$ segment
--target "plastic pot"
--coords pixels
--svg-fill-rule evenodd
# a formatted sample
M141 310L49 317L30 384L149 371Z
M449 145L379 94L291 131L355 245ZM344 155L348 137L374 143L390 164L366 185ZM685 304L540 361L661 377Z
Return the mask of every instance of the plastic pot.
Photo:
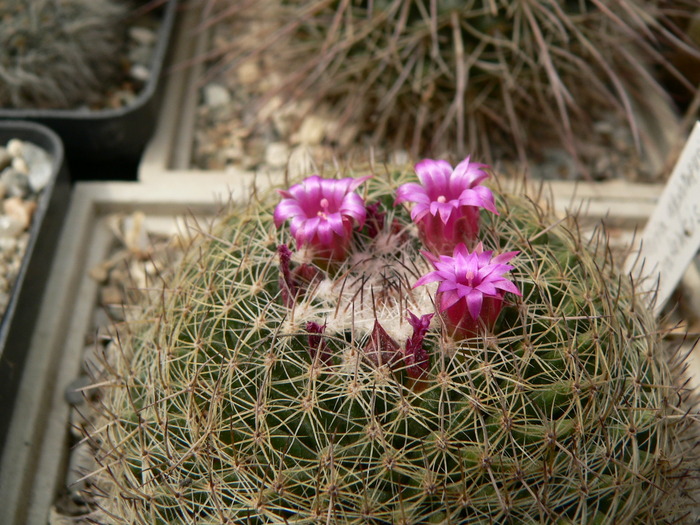
M12 287L9 302L0 322L0 450L5 440L7 430L6 425L12 413L16 391L21 377L27 352L34 329L43 294L64 218L69 204L71 188L61 140L53 131L40 124L22 121L0 121L0 145L13 138L32 143L50 153L52 160L52 172L51 179L39 196L29 231L29 239L17 277Z
M120 108L95 110L83 109L62 109L0 108L0 119L28 120L46 125L55 131L62 139L73 177L80 179L135 178L135 168L145 147L155 128L160 97L160 81L175 20L179 0L167 0L162 9L162 17L150 66L150 78L131 104Z

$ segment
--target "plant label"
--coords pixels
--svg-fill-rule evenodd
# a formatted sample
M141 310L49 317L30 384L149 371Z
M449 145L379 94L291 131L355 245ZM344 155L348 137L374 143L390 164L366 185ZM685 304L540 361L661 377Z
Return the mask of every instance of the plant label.
M625 263L625 270L640 279L638 285L653 303L654 312L658 314L676 287L700 247L700 121L697 121L651 216L646 225L636 249L631 252Z

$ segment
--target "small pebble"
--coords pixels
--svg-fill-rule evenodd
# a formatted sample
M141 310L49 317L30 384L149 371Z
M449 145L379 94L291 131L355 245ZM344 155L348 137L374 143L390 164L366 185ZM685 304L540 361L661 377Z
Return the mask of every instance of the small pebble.
M24 231L28 229L31 224L32 218L36 208L36 202L23 200L19 197L10 197L3 202L3 208L6 215L15 219L22 224L22 230Z
M18 250L18 239L13 237L0 237L0 252L7 254ZM5 285L2 281L2 277L0 275L0 289Z
M140 45L145 46L149 46L154 44L156 39L156 35L154 31L146 27L140 26L133 26L129 28L129 35L134 41Z
M15 218L5 215L0 215L0 237L16 237L24 231L24 224Z
M258 82L262 75L260 68L254 61L248 60L239 65L236 72L238 80L242 85L246 86L254 84Z
M10 156L14 158L14 157L18 157L22 155L23 147L23 142L18 139L10 139L6 145L6 149Z
M69 459L65 483L74 501L82 501L84 497L83 493L88 487L88 479L85 479L86 476L97 469L98 465L95 459L91 448L88 442L79 442L71 452Z
M93 280L99 283L102 283L108 280L109 274L109 265L103 262L89 269L88 274Z
M29 175L29 167L27 163L23 157L13 157L11 164L12 168L21 173L25 175Z
M23 148L23 157L28 167L28 181L32 191L37 193L44 189L50 181L53 171L53 162L51 156L43 149L31 143L26 142Z
M141 64L135 64L130 70L130 76L135 79L142 82L147 82L150 78L151 74L149 69L145 66Z
M282 142L273 142L267 146L265 154L265 160L272 168L281 168L285 166L289 159L289 149L286 143Z
M0 175L0 180L6 188L6 195L11 197L13 196L24 197L29 193L30 187L27 175L23 174L12 167L7 167Z
M213 83L204 86L204 101L207 106L212 107L222 106L230 103L231 99L231 96L227 88L219 84Z
M325 137L328 124L328 121L316 115L311 115L305 118L295 138L300 144L315 145L320 144Z

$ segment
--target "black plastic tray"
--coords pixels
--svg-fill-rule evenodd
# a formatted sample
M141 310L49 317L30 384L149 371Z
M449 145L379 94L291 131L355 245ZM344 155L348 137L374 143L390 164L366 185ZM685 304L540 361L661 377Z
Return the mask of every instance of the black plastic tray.
M159 87L170 39L172 34L179 0L167 0L162 9L162 18L150 67L150 78L131 104L122 108L97 110L27 109L0 108L0 119L29 120L43 124L54 130L63 140L68 161L75 177L78 171L87 173L75 178L113 178L107 175L118 171L123 166L136 165L155 128L160 96Z
M24 366L25 359L34 330L45 287L65 215L69 204L71 192L69 176L64 157L64 150L60 138L51 130L40 124L23 121L0 121L0 144L5 145L9 139L15 138L33 143L47 151L53 157L52 178L40 195L29 232L30 236L18 275L12 288L9 302L0 322L0 451L4 445L7 432L7 424L13 411L14 399Z

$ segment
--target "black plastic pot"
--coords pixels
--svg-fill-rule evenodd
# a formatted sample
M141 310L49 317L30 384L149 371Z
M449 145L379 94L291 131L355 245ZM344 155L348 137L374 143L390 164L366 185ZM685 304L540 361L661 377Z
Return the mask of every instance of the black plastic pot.
M29 240L16 281L13 285L9 302L0 322L0 451L4 445L8 423L13 410L14 400L39 311L43 294L65 215L69 206L71 188L61 140L53 131L40 124L22 121L0 121L0 145L13 138L33 143L48 152L52 158L52 178L40 194L29 232Z
M136 178L135 166L155 128L160 96L160 79L174 25L179 0L168 0L162 8L162 18L150 67L150 78L131 104L122 108L97 110L79 109L74 110L52 109L26 109L0 108L0 119L29 120L43 124L54 130L62 138L73 178L85 179ZM124 176L124 172L129 172L129 176Z

